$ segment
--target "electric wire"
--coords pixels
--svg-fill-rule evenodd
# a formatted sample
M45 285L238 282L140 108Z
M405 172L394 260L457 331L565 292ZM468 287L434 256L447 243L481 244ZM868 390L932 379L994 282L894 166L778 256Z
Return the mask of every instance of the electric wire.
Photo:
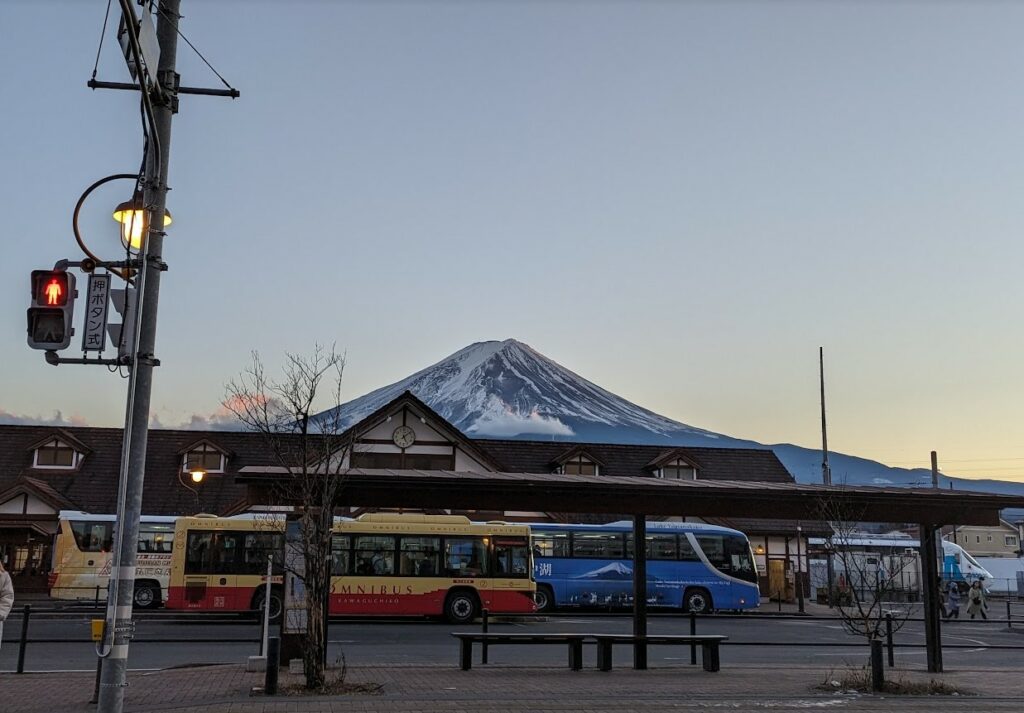
M108 0L106 11L99 41L94 68L91 75L93 80L95 80L98 72L98 65L100 58L108 23L112 1L113 0Z
M230 85L227 81L210 63L205 57L180 30L179 26L175 23L175 29L178 35L196 54L217 77L227 89L234 91L234 87ZM166 12L162 7L157 6L158 13L166 17Z

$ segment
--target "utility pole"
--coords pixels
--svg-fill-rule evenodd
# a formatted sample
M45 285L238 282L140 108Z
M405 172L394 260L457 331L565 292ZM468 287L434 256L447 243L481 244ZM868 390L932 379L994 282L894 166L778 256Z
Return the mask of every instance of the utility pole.
M111 579L115 601L108 601L107 628L112 627L112 645L103 667L97 713L120 713L123 709L129 649L133 626L132 617L136 561L145 469L153 370L156 364L155 351L158 300L161 272L166 269L162 254L172 116L177 109L177 88L176 59L180 0L160 0L156 35L160 52L155 84L150 86L140 72L139 79L141 91L147 93L153 106L154 137L149 139L144 190L144 204L150 215L149 233L145 241L143 263L137 277L140 288L137 321L137 341L132 360L124 437L129 440L122 455L127 474L123 482L123 510L119 513L120 527Z
M938 472L937 459L937 451L931 451L931 468L932 488L939 488Z

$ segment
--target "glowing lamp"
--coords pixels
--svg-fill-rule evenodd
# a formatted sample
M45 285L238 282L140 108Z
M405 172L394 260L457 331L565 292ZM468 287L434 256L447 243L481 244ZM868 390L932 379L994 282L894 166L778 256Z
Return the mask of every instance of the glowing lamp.
M140 250L149 228L148 223L148 212L144 207L140 197L136 197L131 200L123 202L116 207L112 218L121 225L121 236L122 242L125 246L135 250ZM173 222L170 212L165 210L164 227L168 226Z
M192 482L197 484L202 482L206 476L206 472L202 470L191 470L190 474Z

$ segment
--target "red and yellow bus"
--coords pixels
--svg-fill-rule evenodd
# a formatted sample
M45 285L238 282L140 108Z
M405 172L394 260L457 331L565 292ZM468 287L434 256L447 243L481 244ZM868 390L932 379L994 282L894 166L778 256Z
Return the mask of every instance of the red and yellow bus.
M496 522L474 523L464 516L435 516L373 513L335 523L332 541L332 578L330 608L331 615L407 615L444 616L453 623L470 622L482 609L505 614L533 612L535 587L528 526ZM187 610L237 612L262 609L268 556L273 558L275 574L271 583L271 616L277 619L282 609L281 571L284 531L284 520L258 516L239 518L179 518L176 528L166 608Z

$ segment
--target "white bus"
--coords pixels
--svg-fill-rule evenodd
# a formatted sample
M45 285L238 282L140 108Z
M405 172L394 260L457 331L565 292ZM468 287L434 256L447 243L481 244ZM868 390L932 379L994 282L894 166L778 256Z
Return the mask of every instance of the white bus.
M58 531L54 541L52 567L49 577L51 598L66 600L105 601L111 568L115 516L72 511L61 511ZM176 517L170 516L142 516L140 525L134 598L134 606L140 608L154 608L166 601Z

